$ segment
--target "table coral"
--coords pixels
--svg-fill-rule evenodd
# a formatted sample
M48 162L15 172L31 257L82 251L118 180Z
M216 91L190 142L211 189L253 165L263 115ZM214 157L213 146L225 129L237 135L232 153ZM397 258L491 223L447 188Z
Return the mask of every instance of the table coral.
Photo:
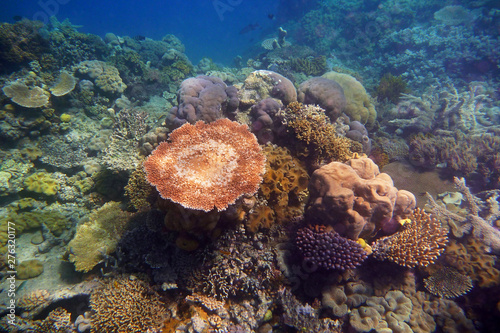
M244 194L253 194L258 190L258 186L262 180L265 159L254 135L249 132L248 127L226 119L221 119L210 124L198 122L194 125L186 124L172 132L169 137L169 142L162 142L143 163L149 183L155 186L161 196L180 204L184 207L197 210L209 211L215 208L219 211L224 210L239 197Z
M306 214L308 218L332 225L335 230L345 237L355 240L361 237L365 239L372 237L378 232L389 234L395 232L399 224L398 221L409 216L416 204L414 195L408 191L400 190L393 186L393 182L389 175L379 172L378 166L369 158L363 157L350 159L347 163L333 162L323 166L314 172L309 183L310 198Z
M68 72L62 71L59 76L56 82L50 89L51 93L55 96L60 97L58 96L63 96L71 92L75 87L77 81L76 80L73 76L74 75L69 74Z
M2 90L7 97L11 98L12 101L21 106L28 108L37 108L42 107L47 105L49 101L49 95L46 91L41 88L36 86L30 88L25 84L19 81L15 81L3 87Z

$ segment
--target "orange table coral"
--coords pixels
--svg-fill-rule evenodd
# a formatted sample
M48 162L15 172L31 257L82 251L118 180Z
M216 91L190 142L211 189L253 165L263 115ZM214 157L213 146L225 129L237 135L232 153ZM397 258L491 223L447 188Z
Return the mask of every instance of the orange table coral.
M186 208L210 212L214 207L219 211L223 211L238 198L244 194L252 194L256 192L261 182L265 164L265 158L255 136L249 131L247 126L225 119L221 119L209 124L199 121L194 125L186 124L175 130L170 134L169 141L161 143L144 162L144 169L146 173L148 182L156 187L161 197L172 200Z

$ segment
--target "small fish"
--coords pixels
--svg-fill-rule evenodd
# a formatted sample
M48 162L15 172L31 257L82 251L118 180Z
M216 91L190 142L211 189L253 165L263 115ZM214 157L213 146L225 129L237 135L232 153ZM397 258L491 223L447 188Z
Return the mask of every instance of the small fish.
M27 281L26 279L25 281L24 281L16 288L16 292L19 292L20 289L23 288Z
M146 37L142 35L137 35L133 37L133 39L138 41L142 41L146 39Z
M271 13L267 15L270 20L274 20L275 19L275 15Z
M13 20L16 22L18 22L22 20L22 16L18 15L14 15L16 16L13 16Z
M249 24L242 29L240 30L239 34L245 34L249 32L253 31L260 27L261 26L257 23L253 24Z

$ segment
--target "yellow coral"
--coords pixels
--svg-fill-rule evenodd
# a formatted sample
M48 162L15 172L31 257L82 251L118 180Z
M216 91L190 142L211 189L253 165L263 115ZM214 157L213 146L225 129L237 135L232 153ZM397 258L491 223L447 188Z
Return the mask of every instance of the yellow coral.
M75 264L76 270L86 272L90 271L97 264L107 255L114 251L119 240L124 231L130 214L121 210L119 202L109 202L104 205L89 215L88 221L78 226L77 231L75 236L68 245L70 253L69 260Z
M27 190L38 193L42 193L46 195L55 195L58 191L60 189L60 185L58 181L50 176L50 174L43 172L38 172L28 177L24 180L24 184Z
M377 116L375 108L371 101L369 94L366 91L362 84L353 77L347 74L339 73L332 71L324 74L322 77L336 81L343 88L347 103L344 113L349 117L351 121L355 120L367 125L368 126L373 126Z

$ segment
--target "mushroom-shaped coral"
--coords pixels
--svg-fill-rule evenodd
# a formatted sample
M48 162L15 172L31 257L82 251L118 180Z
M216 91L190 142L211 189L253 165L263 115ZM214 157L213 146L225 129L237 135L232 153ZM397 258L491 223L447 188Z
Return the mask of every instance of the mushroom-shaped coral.
M309 206L307 210L309 217L320 220L333 226L335 230L343 236L356 240L361 237L365 239L370 237L380 231L389 234L395 232L399 225L398 221L402 218L406 218L416 206L416 201L413 194L404 190L398 190L393 184L391 177L384 173L380 173L377 165L369 158L364 157L350 159L347 163L333 162L318 169L314 172L309 183L310 197Z
M236 88L232 86L227 86L220 78L216 77L200 75L196 77L187 79L182 82L179 90L178 97L179 105L170 109L170 122L177 127L187 122L193 124L197 121L213 122L215 120L229 116L235 111L239 103Z
M410 218L411 221L404 224L404 229L393 235L378 239L372 246L374 257L380 260L388 260L402 266L410 267L420 266L424 267L434 262L437 258L444 250L448 240L447 234L448 230L442 226L440 221L432 217L417 207Z
M262 175L264 171L265 158L255 136L249 131L247 126L238 124L227 119L221 119L209 124L199 121L194 125L186 124L175 130L169 135L169 142L162 142L144 162L144 168L148 182L156 187L161 197L172 200L186 208L210 212L214 207L219 211L224 210L238 198L244 194L254 194L262 180Z
M335 269L340 270L352 269L360 265L367 258L367 253L363 250L361 245L354 241L341 236L330 227L319 225L311 226L298 229L296 237L296 245L307 263L316 267L320 267L329 270Z

